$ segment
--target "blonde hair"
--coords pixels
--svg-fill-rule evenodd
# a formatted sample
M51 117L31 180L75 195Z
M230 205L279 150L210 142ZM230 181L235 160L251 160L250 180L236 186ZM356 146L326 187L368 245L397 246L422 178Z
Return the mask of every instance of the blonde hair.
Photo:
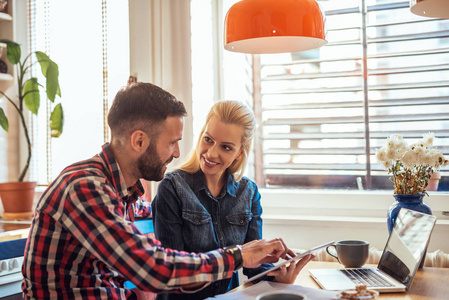
M201 141L207 125L213 117L215 117L225 124L236 125L243 129L241 144L242 158L238 160L236 159L228 168L229 172L233 175L236 181L239 181L243 176L250 151L256 125L255 117L253 112L249 107L238 101L227 100L225 101L220 101L214 104L208 114L195 148L190 153L186 162L178 168L189 173L196 173L200 168L199 154L198 152Z

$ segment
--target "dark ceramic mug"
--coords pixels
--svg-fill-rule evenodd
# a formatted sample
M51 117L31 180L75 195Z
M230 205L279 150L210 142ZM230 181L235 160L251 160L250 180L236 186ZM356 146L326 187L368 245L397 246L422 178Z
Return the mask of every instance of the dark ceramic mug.
M331 245L326 248L326 252L330 255L336 258L341 264L347 268L355 268L362 267L366 262L369 256L369 242L365 241L355 240L343 240L339 241L333 245ZM337 255L331 253L329 249L331 247L335 248Z

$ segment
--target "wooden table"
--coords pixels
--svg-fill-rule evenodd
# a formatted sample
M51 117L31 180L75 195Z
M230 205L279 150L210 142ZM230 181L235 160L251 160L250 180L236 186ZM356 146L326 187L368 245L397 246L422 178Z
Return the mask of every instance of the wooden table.
M410 300L429 300L433 299L438 300L445 299L449 299L449 268L432 268L424 267L422 270L418 270L413 281L410 290L404 293L381 293L379 299L392 299L399 300L397 299ZM320 288L316 282L312 278L309 274L309 269L326 268L340 268L343 266L336 262L326 262L310 261L300 273L294 283L305 287ZM252 285L252 283L248 283L235 289L238 290L246 287ZM368 266L376 266L374 265L365 265Z

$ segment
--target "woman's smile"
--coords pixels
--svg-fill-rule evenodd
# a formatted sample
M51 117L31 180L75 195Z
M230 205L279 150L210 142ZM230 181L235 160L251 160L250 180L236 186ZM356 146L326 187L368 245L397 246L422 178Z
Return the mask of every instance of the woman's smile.
M208 166L212 167L217 165L220 164L207 159L204 155L203 157L206 164L206 166Z

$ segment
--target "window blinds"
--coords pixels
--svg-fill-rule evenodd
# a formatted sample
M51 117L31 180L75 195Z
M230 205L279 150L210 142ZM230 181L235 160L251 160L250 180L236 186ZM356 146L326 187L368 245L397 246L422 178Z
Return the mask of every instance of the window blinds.
M374 158L375 150L383 145L391 134L400 134L410 142L421 138L424 133L433 132L437 138L435 144L445 155L449 155L449 20L419 17L410 12L408 1L318 1L325 11L329 43L322 48L300 53L260 55L260 68L254 68L257 74L255 87L261 86L255 93L255 103L259 105L262 111L259 122L262 126L261 142L263 153L256 154L256 164L263 165L261 180L257 184L264 186L352 189L392 189L387 174ZM441 188L445 188L445 170L443 169Z

